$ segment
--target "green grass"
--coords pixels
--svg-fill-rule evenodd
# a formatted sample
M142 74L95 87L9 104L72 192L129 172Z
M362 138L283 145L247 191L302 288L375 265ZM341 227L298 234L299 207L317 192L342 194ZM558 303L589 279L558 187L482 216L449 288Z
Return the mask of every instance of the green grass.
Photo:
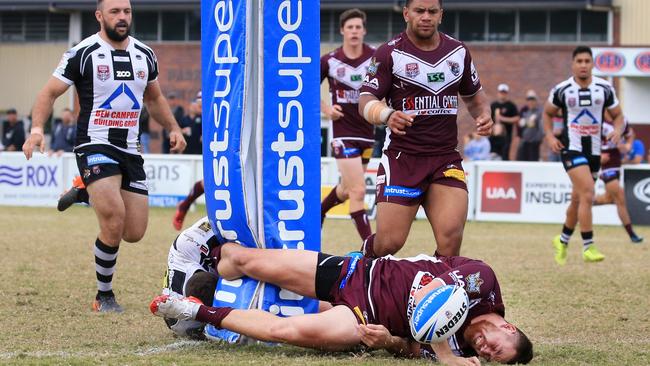
M98 228L93 210L76 206L61 214L52 209L1 207L0 212L3 234L0 244L0 313L2 317L0 336L0 364L24 365L57 364L83 365L90 364L133 365L143 364L212 365L252 364L275 365L374 365L425 364L427 361L397 360L383 351L366 354L329 354L287 346L277 347L225 345L214 342L192 342L174 338L160 319L152 316L148 310L148 302L160 291L169 245L177 234L171 226L172 209L152 209L147 234L139 244L122 244L114 285L118 299L126 309L125 314L98 314L90 312L90 304L95 292L95 278L92 248ZM492 265L499 278L506 307L507 319L520 326L534 342L536 354L533 365L650 365L650 255L649 244L637 245L630 244L622 228L605 226L595 228L596 243L607 256L605 262L587 265L581 261L579 235L572 240L568 264L561 268L554 265L550 240L560 229L559 225L507 224L499 223L467 223L462 251L464 255L483 259ZM351 222L346 220L327 220L323 232L323 251L339 254L358 249L360 242ZM408 242L400 255L405 256L432 252L436 249L428 222L419 221L414 223ZM188 214L187 225L199 218L199 212ZM650 229L638 228L639 233L650 239Z

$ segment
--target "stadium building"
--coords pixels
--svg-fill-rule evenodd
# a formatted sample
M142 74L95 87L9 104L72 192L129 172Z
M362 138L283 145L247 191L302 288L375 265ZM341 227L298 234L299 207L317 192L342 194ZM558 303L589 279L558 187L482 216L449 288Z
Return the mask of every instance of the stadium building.
M494 98L498 83L509 83L512 99L519 105L523 104L526 90L532 89L545 98L550 88L570 75L570 51L578 44L587 44L596 47L650 47L650 24L645 20L650 12L650 1L640 0L445 0L444 5L445 13L441 30L468 43L489 98ZM20 115L27 115L37 92L51 73L64 51L99 28L94 17L95 0L0 0L0 78L4 86L0 91L0 113L11 107L17 108ZM131 0L134 10L133 35L155 48L161 66L160 83L165 93L174 92L184 103L193 98L200 87L201 72L200 57L200 0ZM354 6L365 10L369 16L367 42L378 45L404 29L400 0L321 0L321 46L323 54L340 44L338 17L343 10ZM626 114L644 141L650 141L650 114L643 108L650 95L650 74L648 65L645 72L632 76L613 78ZM55 113L73 104L73 92L57 101ZM472 122L463 115L461 132L468 130Z

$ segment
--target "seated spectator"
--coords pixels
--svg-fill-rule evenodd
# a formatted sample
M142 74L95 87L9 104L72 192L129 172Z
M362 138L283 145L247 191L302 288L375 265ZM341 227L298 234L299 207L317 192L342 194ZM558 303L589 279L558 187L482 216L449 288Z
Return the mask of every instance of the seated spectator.
M25 131L23 121L19 120L18 121L17 112L14 108L10 108L6 114L6 119L3 123L3 127L2 144L5 151L20 151L25 141Z
M52 130L52 139L50 145L49 156L55 154L59 156L64 152L72 152L75 144L76 130L76 125L72 111L67 108L65 108L60 119L55 120Z
M526 97L526 106L522 108L520 115L521 117L519 123L520 135L521 141L518 147L517 156L517 160L522 161L540 161L540 146L544 136L544 132L542 116L542 109L539 105L537 96L534 90L528 90Z
M473 133L469 133L466 137L465 141L464 152L464 159L468 161L487 160L491 160L490 149L491 151L489 138Z
M633 141L625 144L627 152L623 157L622 164L638 164L642 163L645 156L645 147L642 141L638 139L634 139Z

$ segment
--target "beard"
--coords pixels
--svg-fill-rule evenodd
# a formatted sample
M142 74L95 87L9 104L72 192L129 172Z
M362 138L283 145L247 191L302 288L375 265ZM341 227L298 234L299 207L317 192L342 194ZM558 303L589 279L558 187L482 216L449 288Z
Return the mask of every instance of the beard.
M129 24L125 22L118 22L115 27L111 28L108 24L104 23L104 27L107 37L113 41L117 42L121 42L125 40L130 34L130 24ZM116 28L119 26L126 26L126 30L127 31L122 34L118 32Z

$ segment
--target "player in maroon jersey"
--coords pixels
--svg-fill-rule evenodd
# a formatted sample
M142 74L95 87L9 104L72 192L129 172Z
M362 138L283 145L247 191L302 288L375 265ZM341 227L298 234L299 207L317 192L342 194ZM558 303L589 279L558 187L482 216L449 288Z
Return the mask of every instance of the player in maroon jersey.
M271 283L300 295L331 303L332 307L319 313L283 318L261 310L240 310L222 307L209 307L183 298L159 297L152 302L151 309L155 315L184 320L195 319L264 341L281 342L299 346L335 351L349 350L362 343L373 348L383 348L402 356L434 357L446 364L480 364L475 355L494 361L508 363L526 363L532 359L532 344L519 329L504 319L505 311L498 282L492 269L485 262L462 257L432 257L424 255L400 259L390 256L373 259L365 257L341 257L303 250L271 250L248 248L231 242L211 250L216 272L225 279L232 280L245 276ZM452 284L464 287L470 300L467 318L457 333L444 342L428 345L419 345L411 336L409 319L419 300L435 288L445 284Z
M364 198L366 190L364 175L372 151L374 140L374 130L372 125L365 121L358 111L359 90L374 50L363 42L366 31L366 14L358 9L349 9L340 15L340 32L343 37L343 43L341 47L321 57L321 81L327 78L332 99L331 105L321 100L321 110L332 120L333 140L331 144L341 178L341 183L334 188L321 203L321 223L327 212L333 207L349 199L350 214L362 240L366 239L372 232L364 206Z
M404 244L419 206L423 206L432 227L437 244L437 253L448 256L459 254L468 207L468 198L462 159L457 149L457 118L460 95L472 117L476 120L476 134L489 136L493 123L490 116L490 108L468 49L463 43L436 30L444 17L440 0L408 0L402 12L407 25L405 31L377 49L364 80L359 102L359 110L366 120L374 124L387 126L386 142L377 175L377 234L367 239L363 249L366 256L379 256L396 253Z
M625 193L620 185L621 157L621 152L618 145L607 139L607 136L613 131L614 127L611 121L612 119L608 112L606 112L602 127L602 134L603 138L601 150L601 171L599 177L605 184L606 192L594 197L594 206L600 205L613 204L617 205L617 213L630 239L634 243L643 243L643 237L637 235L633 229L630 216L626 206ZM635 136L633 131L626 122L624 131L622 136L625 141L634 141Z

